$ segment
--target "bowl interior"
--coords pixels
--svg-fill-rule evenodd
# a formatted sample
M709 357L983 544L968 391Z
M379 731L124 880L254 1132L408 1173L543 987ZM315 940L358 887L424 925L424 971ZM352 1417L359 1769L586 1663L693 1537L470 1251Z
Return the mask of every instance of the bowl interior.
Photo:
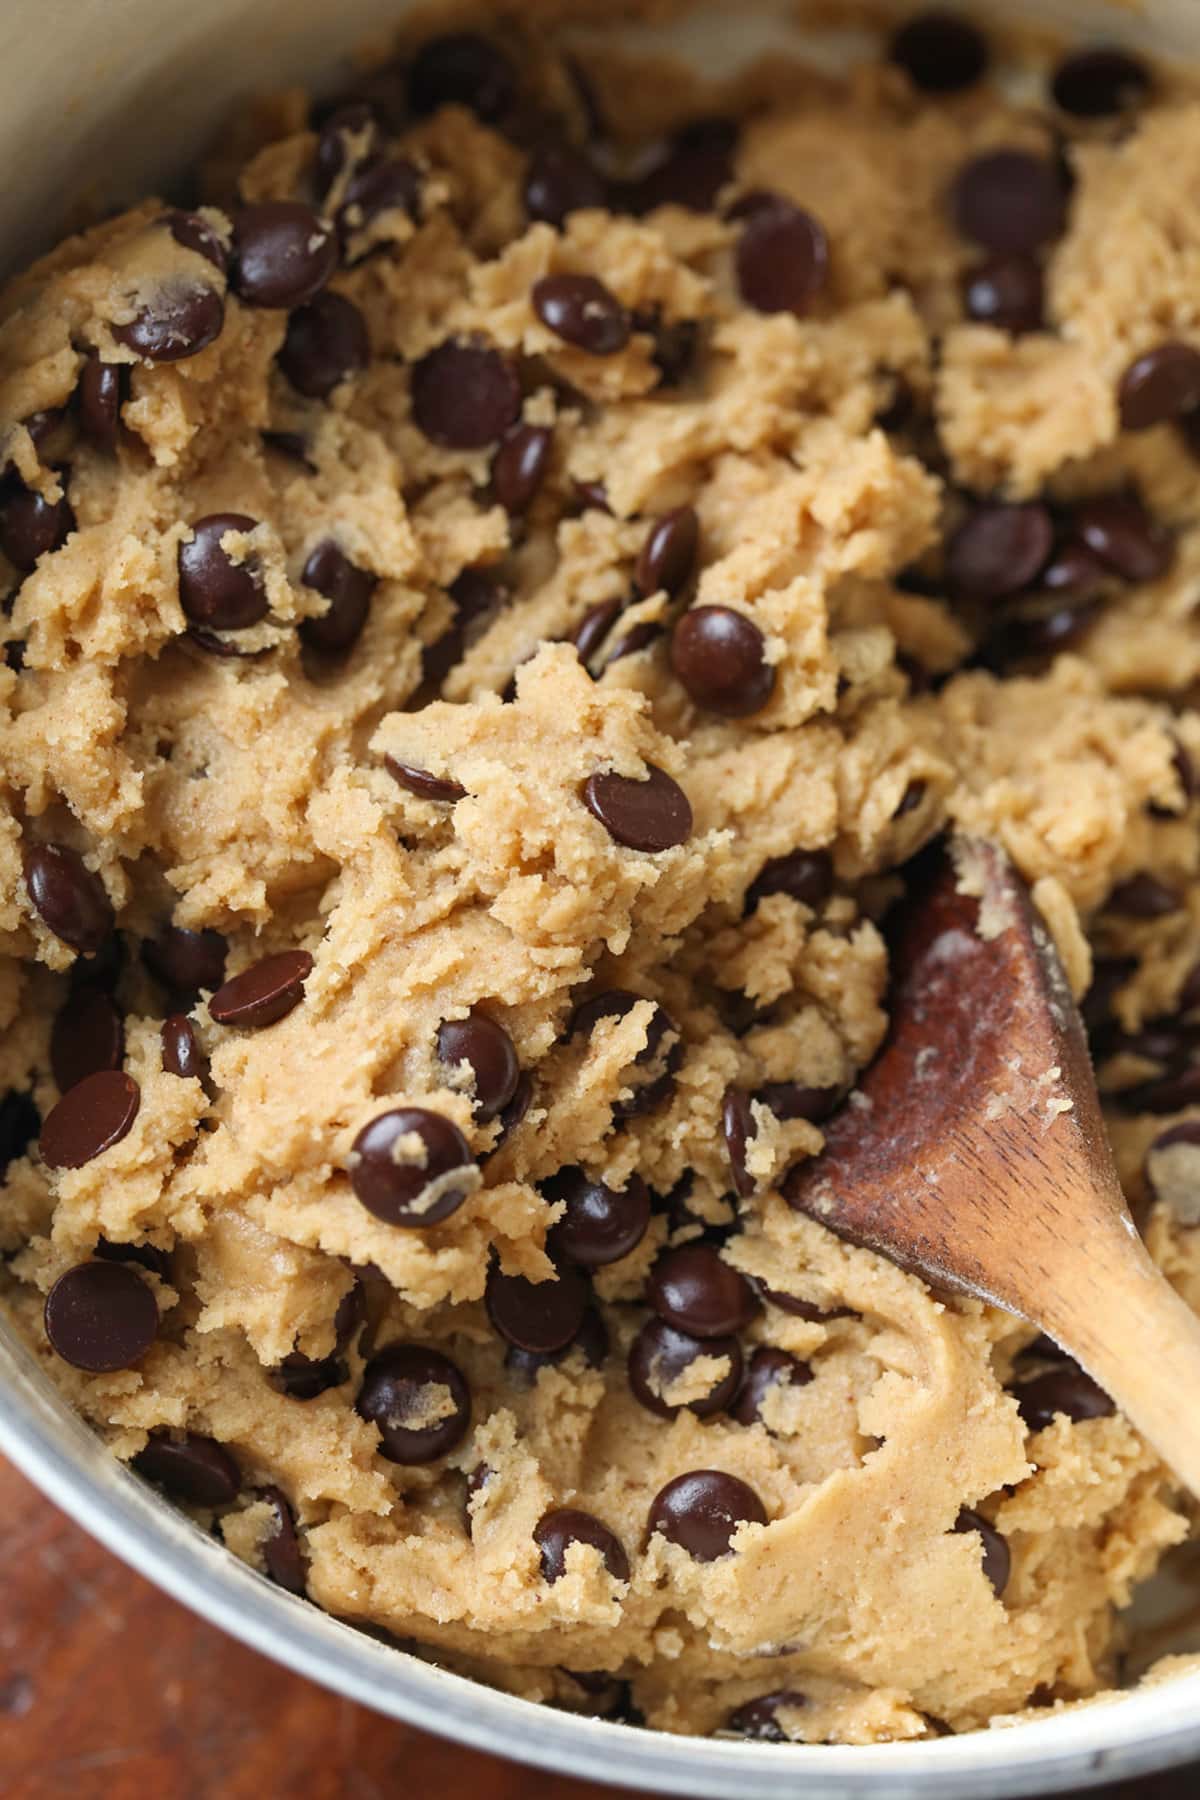
M223 114L240 98L297 83L331 86L363 47L387 44L389 28L407 12L430 10L430 0L286 0L188 0L188 5L154 6L151 0L44 0L38 6L4 3L5 55L0 61L0 151L18 176L0 190L0 241L5 269L18 268L80 218L94 215L97 207L135 197L185 166L210 139ZM638 22L645 0L522 0L523 17L538 12L612 32L614 17L627 16L621 29L723 71L782 40L796 41L796 21L807 0L677 0L656 10L680 15L667 25ZM1080 35L1151 44L1163 55L1181 55L1200 47L1200 10L1192 0L970 0L971 10ZM824 55L844 53L846 39L869 41L856 0L825 0L807 39ZM501 9L495 0L478 0L475 13ZM900 7L906 0L874 0L877 8ZM847 24L839 30L835 17L844 2Z

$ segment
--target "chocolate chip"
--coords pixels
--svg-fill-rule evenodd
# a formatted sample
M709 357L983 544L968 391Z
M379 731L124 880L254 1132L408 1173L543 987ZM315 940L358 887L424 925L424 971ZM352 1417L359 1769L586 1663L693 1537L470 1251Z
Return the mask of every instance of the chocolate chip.
M1115 494L1086 502L1075 511L1074 528L1080 539L1108 569L1130 582L1149 582L1157 579L1169 569L1174 559L1175 545L1171 532L1150 517L1136 495Z
M1142 871L1120 883L1111 890L1106 904L1108 909L1123 916L1141 919L1153 919L1163 917L1178 911L1183 903L1180 893L1148 872Z
M282 1491L277 1486L268 1486L257 1491L255 1498L270 1505L273 1517L268 1532L260 1545L268 1577L286 1591L300 1595L306 1593L307 1581L306 1566L296 1530L293 1511Z
M131 1263L155 1275L166 1284L172 1281L171 1257L169 1253L150 1244L112 1243L102 1237L95 1244L94 1254L98 1259L118 1263Z
M306 560L301 576L302 584L322 594L330 603L325 613L304 619L300 627L300 637L309 649L325 655L340 655L352 648L362 634L369 612L377 577L352 562L334 539L326 537L313 549Z
M510 1344L505 1353L505 1367L511 1374L520 1376L528 1385L533 1385L542 1367L559 1365L575 1352L581 1354L589 1368L600 1368L606 1360L610 1349L609 1335L600 1311L595 1305L588 1305L580 1327L567 1344L552 1352L532 1352Z
M194 1027L185 1013L174 1013L165 1020L160 1029L161 1058L164 1071L180 1078L192 1078L204 1082L208 1072L208 1061L197 1039Z
M1032 586L1049 559L1054 545L1054 524L1046 507L1038 503L992 503L978 505L953 534L946 547L945 570L950 588L959 599L977 603L992 602Z
M579 511L598 510L608 514L612 512L605 485L602 481L593 481L587 482L576 480L572 486Z
M735 1191L742 1198L748 1198L756 1191L756 1179L746 1165L748 1147L757 1132L751 1107L751 1098L746 1090L731 1084L725 1091L722 1104L722 1132L731 1168Z
M1137 963L1132 959L1098 958L1093 963L1092 982L1081 1004L1081 1012L1089 1034L1096 1034L1108 1021L1115 996L1136 971Z
M569 144L547 144L534 149L526 175L524 189L525 209L530 219L560 227L571 213L578 210L604 207L607 189L602 177L583 153Z
M612 643L604 663L605 668L610 667L619 660L647 649L663 635L663 627L652 621L642 621L621 635Z
M754 211L743 227L735 251L735 269L740 296L747 305L764 314L789 312L801 317L807 314L828 282L830 257L828 240L822 226L808 213L781 198Z
M1072 1422L1113 1415L1115 1409L1112 1400L1095 1381L1073 1362L1053 1369L1020 1384L1013 1390L1021 1417L1030 1431L1039 1431L1049 1426L1057 1415L1064 1415Z
M84 437L97 449L110 453L116 450L119 439L120 415L124 383L121 365L103 362L93 349L86 355L76 390L76 401L80 429Z
M302 463L311 473L316 473L316 465L310 460L308 443L302 432L267 430L260 433L263 445L288 459Z
M520 1076L512 1099L500 1115L500 1133L489 1154L494 1154L522 1121L529 1110L533 1093L533 1084L528 1074L523 1072Z
M318 138L315 157L316 190L323 198L352 157L369 157L374 153L379 135L379 124L371 105L363 101L354 101L339 106L323 121Z
M757 1301L748 1281L709 1245L689 1243L665 1252L654 1265L647 1284L646 1297L653 1310L667 1323L693 1337L703 1339L731 1336L748 1324L757 1310Z
M324 292L290 314L285 339L278 356L279 365L292 386L306 398L325 399L343 380L369 366L370 348L365 320L359 309L341 293Z
M686 795L676 782L660 768L648 763L646 779L635 780L611 771L593 773L586 782L583 794L584 804L617 844L636 851L660 852L684 843L692 832L693 813Z
M11 1163L25 1154L28 1146L38 1135L41 1122L37 1108L30 1094L10 1089L0 1100L0 1182L4 1178Z
M747 892L747 912L752 911L762 899L781 892L812 909L820 908L832 893L833 881L832 859L826 850L797 850L770 860L765 864Z
M1167 341L1139 356L1125 370L1117 387L1121 429L1138 432L1182 416L1200 406L1200 351L1182 341Z
M698 1339L655 1317L642 1325L630 1348L627 1364L627 1376L631 1392L640 1405L660 1417L673 1418L684 1409L701 1418L715 1415L725 1410L736 1397L743 1378L743 1356L736 1337ZM670 1402L664 1396L700 1357L725 1365L725 1373L717 1372L711 1389L684 1402Z
M671 389L678 387L693 369L699 341L699 324L695 319L664 320L658 310L638 311L631 316L634 330L649 334L653 339L652 358L660 375L659 387Z
M441 1062L452 1070L465 1063L470 1071L468 1089L474 1095L474 1117L480 1123L486 1123L500 1115L514 1097L521 1072L515 1048L508 1031L474 1006L466 1018L443 1021L438 1028L436 1038L437 1053Z
M541 322L559 338L592 356L608 356L623 350L631 337L631 322L627 311L600 279L586 274L559 273L545 276L536 281L530 294L533 310Z
M1183 445L1190 454L1193 460L1200 460L1200 408L1193 412L1182 416L1177 423L1178 432Z
M357 1338L368 1318L367 1289L363 1274L354 1269L351 1284L342 1295L334 1312L333 1323L336 1350L343 1350Z
M50 1047L51 1070L61 1093L65 1093L79 1081L96 1072L121 1069L124 1053L124 1024L122 1014L107 993L97 986L83 986L69 997L56 1016L51 1034Z
M196 995L202 990L215 991L223 980L228 947L223 935L212 929L198 930L167 924L156 938L144 940L141 949L142 958L149 972L165 987L182 996Z
M770 699L776 680L775 666L767 660L765 639L757 626L742 613L723 606L703 605L687 610L677 622L671 638L670 657L673 671L697 706L729 717L745 717L760 712Z
M557 1266L556 1277L535 1283L522 1276L504 1274L495 1262L488 1271L484 1300L492 1325L505 1340L523 1350L545 1353L560 1349L577 1336L590 1298L587 1281L571 1263Z
M468 567L449 585L448 596L455 608L455 621L446 633L423 652L423 683L439 683L463 653L465 647L483 630L489 616L501 607L509 596L489 570L481 567Z
M571 639L583 664L587 666L606 640L625 607L622 599L614 598L598 602L589 608L572 634Z
M110 936L114 927L114 912L100 877L88 869L77 852L66 846L52 843L33 846L24 857L24 878L29 899L48 931L83 954L98 951Z
M627 1581L630 1576L630 1567L624 1548L614 1533L593 1515L575 1508L555 1508L542 1515L532 1535L541 1552L541 1570L543 1578L549 1583L557 1582L567 1571L566 1554L570 1544L579 1543L589 1545L598 1551L609 1574L618 1581Z
M959 232L993 252L1007 254L1031 252L1061 236L1066 224L1067 195L1062 173L1053 162L1023 150L1002 148L983 153L965 165L954 183L951 198L952 213Z
M1064 111L1076 117L1095 118L1110 116L1132 108L1146 99L1151 86L1151 72L1139 58L1121 48L1104 46L1072 54L1059 64L1052 81L1052 93L1056 104Z
M229 534L249 534L255 530L259 521L243 513L223 512L205 516L193 522L191 539L178 547L179 594L182 608L189 621L210 631L245 629L262 619L269 608L259 559L252 553L242 558L224 548L222 540Z
M842 1090L837 1087L813 1087L794 1082L775 1082L766 1084L757 1091L754 1097L783 1122L801 1118L813 1123L820 1123L834 1111L841 1097Z
M1186 1017L1200 1008L1200 964L1196 964L1184 980L1177 998L1177 1006L1180 1014ZM1132 974L1137 964L1131 963L1127 974Z
M471 1416L471 1398L468 1384L456 1364L439 1351L412 1344L392 1344L374 1356L366 1366L356 1402L357 1414L378 1427L381 1437L379 1454L389 1461L407 1466L428 1464L451 1452L467 1433Z
M56 501L49 501L40 494L22 485L9 486L0 499L0 547L19 573L31 573L40 559L61 547L77 526L73 510L65 494ZM60 483L65 485L65 477L60 471Z
M983 1573L992 1586L997 1598L1004 1592L1011 1571L1011 1554L1007 1541L986 1518L971 1509L962 1508L952 1529L957 1533L976 1533L982 1541L982 1563Z
M448 339L417 361L411 372L411 397L414 420L424 435L432 441L449 449L466 450L483 448L498 441L519 416L522 402L520 381L512 366L499 351L478 340Z
M434 776L431 772L417 766L404 763L387 753L384 760L388 772L400 786L417 797L435 803L452 804L465 797L466 789L454 779Z
M1049 594L1080 600L1091 599L1111 582L1111 576L1095 553L1078 539L1070 538L1058 546L1038 579L1039 588Z
M1200 1223L1200 1120L1190 1119L1175 1125L1160 1133L1147 1147L1143 1165L1146 1184L1153 1201L1166 1206L1180 1225L1192 1227Z
M916 88L925 92L943 94L961 91L977 82L985 72L989 59L987 41L973 23L952 12L932 9L907 21L893 35L889 48L889 59L905 71Z
M744 1481L723 1471L706 1469L688 1472L667 1483L652 1502L649 1512L649 1534L661 1533L668 1541L678 1544L695 1560L707 1562L719 1559L731 1550L732 1538L743 1523L767 1524L767 1515L760 1498Z
M970 320L1016 334L1038 331L1043 327L1043 279L1040 265L1029 255L1009 254L994 256L966 271L962 280L964 310Z
M45 1334L56 1354L72 1366L93 1374L132 1368L147 1353L157 1337L158 1309L150 1288L130 1266L104 1261L91 1261L74 1266L58 1278L47 1295L44 1311Z
M494 1468L483 1462L479 1462L467 1478L463 1504L463 1522L466 1533L469 1538L473 1537L474 1520L473 1501L484 1490L495 1475Z
M304 997L304 984L313 969L313 959L307 951L292 950L269 955L250 965L225 983L213 994L208 1004L210 1016L219 1024L256 1029L272 1024L290 1013Z
M202 257L223 274L228 270L229 250L213 225L199 213L174 209L163 215L158 224L166 227L177 243Z
M249 305L290 310L308 303L325 286L338 265L338 243L332 227L309 207L297 201L270 200L243 207L234 218L231 284L240 299Z
M645 1718L631 1702L631 1684L603 1671L573 1671L560 1667L560 1673L566 1676L579 1687L587 1698L586 1712L590 1715L629 1724L645 1724Z
M675 149L687 153L702 151L722 154L731 158L736 151L741 133L741 127L736 119L725 114L705 114L691 119L678 128L672 139Z
M511 61L499 47L481 35L470 31L442 35L427 42L418 52L408 75L408 102L413 112L423 116L447 105L459 105L472 111L483 121L493 123L503 118L512 108L517 96L517 74Z
M125 948L121 936L114 932L95 954L77 957L71 967L69 974L71 992L73 996L84 990L98 990L112 997L125 967Z
M122 1072L109 1070L92 1073L71 1087L50 1111L42 1126L38 1147L44 1164L51 1169L82 1167L125 1137L135 1121L140 1103L140 1089L133 1079Z
M299 1352L291 1352L270 1374L272 1385L286 1397L302 1402L308 1402L345 1383L350 1378L347 1364L336 1354L317 1359L310 1358Z
M681 591L692 574L699 546L699 522L693 507L683 506L660 517L650 529L635 563L633 583L643 598L662 591L673 597Z
M792 1690L778 1690L747 1702L730 1713L726 1723L726 1730L753 1741L779 1743L789 1741L788 1735L779 1720L778 1713L783 1709L799 1709L808 1703L804 1695Z
M1182 1071L1129 1090L1123 1090L1117 1097L1122 1106L1131 1111L1158 1114L1173 1113L1200 1103L1200 1065L1194 1065Z
M795 1387L807 1385L814 1377L810 1364L775 1346L763 1345L756 1349L747 1368L744 1382L730 1413L742 1425L749 1426L762 1420L762 1406L768 1392L777 1385L784 1384Z
M154 363L174 363L197 354L215 342L224 327L225 307L223 297L210 285L187 278L173 276L165 279L143 303L130 321L109 325L113 338L145 360Z
M259 660L270 654L271 646L251 647L228 638L223 638L215 632L200 626L194 625L188 627L184 635L188 643L195 646L206 654L228 659Z
M700 214L714 210L720 191L732 181L734 174L733 152L736 142L737 129L733 122L721 119L697 122L680 134L671 153L628 187L625 197L630 211L643 215L661 206L672 205Z
M398 212L413 220L419 217L422 188L421 175L415 165L403 158L378 157L366 162L355 171L347 184L337 215L337 226L343 243L387 213Z
M153 1432L146 1446L132 1461L132 1467L147 1480L165 1489L175 1497L201 1506L215 1507L227 1504L236 1498L241 1484L240 1471L230 1452L213 1438L185 1431L177 1437Z
M359 1201L377 1217L392 1225L416 1228L438 1225L456 1211L477 1183L477 1164L465 1139L452 1120L427 1109L410 1107L387 1110L368 1122L357 1134L352 1148L351 1184Z
M492 460L491 469L492 492L496 501L511 516L520 516L529 509L548 473L553 453L554 434L552 427L521 423L511 428L502 439Z
M764 1023L769 1017L771 1009L761 1007L742 990L726 990L717 988L711 998L723 1026L735 1036L742 1037L755 1025Z
M630 1253L643 1239L650 1220L650 1198L645 1183L636 1173L629 1176L623 1188L615 1189L601 1181L590 1178L578 1167L567 1167L541 1183L542 1194L548 1201L565 1204L565 1212L552 1228L553 1252L556 1262L560 1257L589 1269L613 1263Z

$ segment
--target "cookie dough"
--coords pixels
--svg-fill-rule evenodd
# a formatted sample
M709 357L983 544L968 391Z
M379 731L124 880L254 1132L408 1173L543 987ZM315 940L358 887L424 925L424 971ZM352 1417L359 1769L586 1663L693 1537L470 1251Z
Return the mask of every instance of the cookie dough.
M1120 1675L1119 1609L1190 1524L1170 1475L1085 1375L1011 1316L942 1295L789 1209L780 1187L879 1046L887 1025L884 919L916 851L952 825L1001 842L1029 881L1087 1013L1121 1172L1152 1253L1198 1306L1200 843L1197 832L1200 369L1200 104L1167 75L1078 56L1027 69L1021 105L982 74L989 48L974 28L919 21L838 80L776 57L715 89L649 59L475 20L412 39L320 107L285 95L210 166L189 211L152 199L61 244L0 298L0 521L7 665L0 669L0 1240L4 1304L54 1381L110 1445L265 1574L352 1623L524 1696L677 1731L857 1743L959 1731L1094 1694Z

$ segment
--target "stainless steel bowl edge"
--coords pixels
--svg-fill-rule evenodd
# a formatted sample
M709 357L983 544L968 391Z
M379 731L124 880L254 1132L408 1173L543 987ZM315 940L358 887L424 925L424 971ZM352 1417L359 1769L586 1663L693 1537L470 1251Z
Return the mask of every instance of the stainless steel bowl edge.
M387 1647L273 1586L206 1536L119 1464L65 1404L23 1344L0 1319L0 1449L62 1510L140 1573L212 1623L300 1674L398 1719L485 1750L556 1772L698 1800L934 1800L992 1800L1076 1790L1200 1757L1200 1671L1031 1724L915 1743L868 1746L790 1746L668 1736L534 1706ZM130 0L0 0L6 54L0 61L0 150L20 176L0 190L0 262L13 269L66 226L81 199L127 195L194 155L224 100L329 70L352 45L381 36L406 8L400 0L189 0L186 7ZM991 0L992 11L1141 42L1200 56L1200 0ZM794 11L793 0L753 0L750 7L707 0L679 37L689 55L727 50L730 11L737 17L739 54L764 45Z

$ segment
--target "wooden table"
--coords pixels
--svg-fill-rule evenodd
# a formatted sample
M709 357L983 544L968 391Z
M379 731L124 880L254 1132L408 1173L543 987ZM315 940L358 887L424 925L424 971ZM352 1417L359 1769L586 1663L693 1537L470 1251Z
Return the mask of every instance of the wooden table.
M538 1773L444 1742L345 1701L272 1664L195 1618L99 1547L12 1470L0 1461L0 1512L4 1572L0 1592L0 1792L6 1800L285 1800L427 1800L618 1800L629 1791ZM1112 1800L1197 1800L1200 1768L1105 1791Z

